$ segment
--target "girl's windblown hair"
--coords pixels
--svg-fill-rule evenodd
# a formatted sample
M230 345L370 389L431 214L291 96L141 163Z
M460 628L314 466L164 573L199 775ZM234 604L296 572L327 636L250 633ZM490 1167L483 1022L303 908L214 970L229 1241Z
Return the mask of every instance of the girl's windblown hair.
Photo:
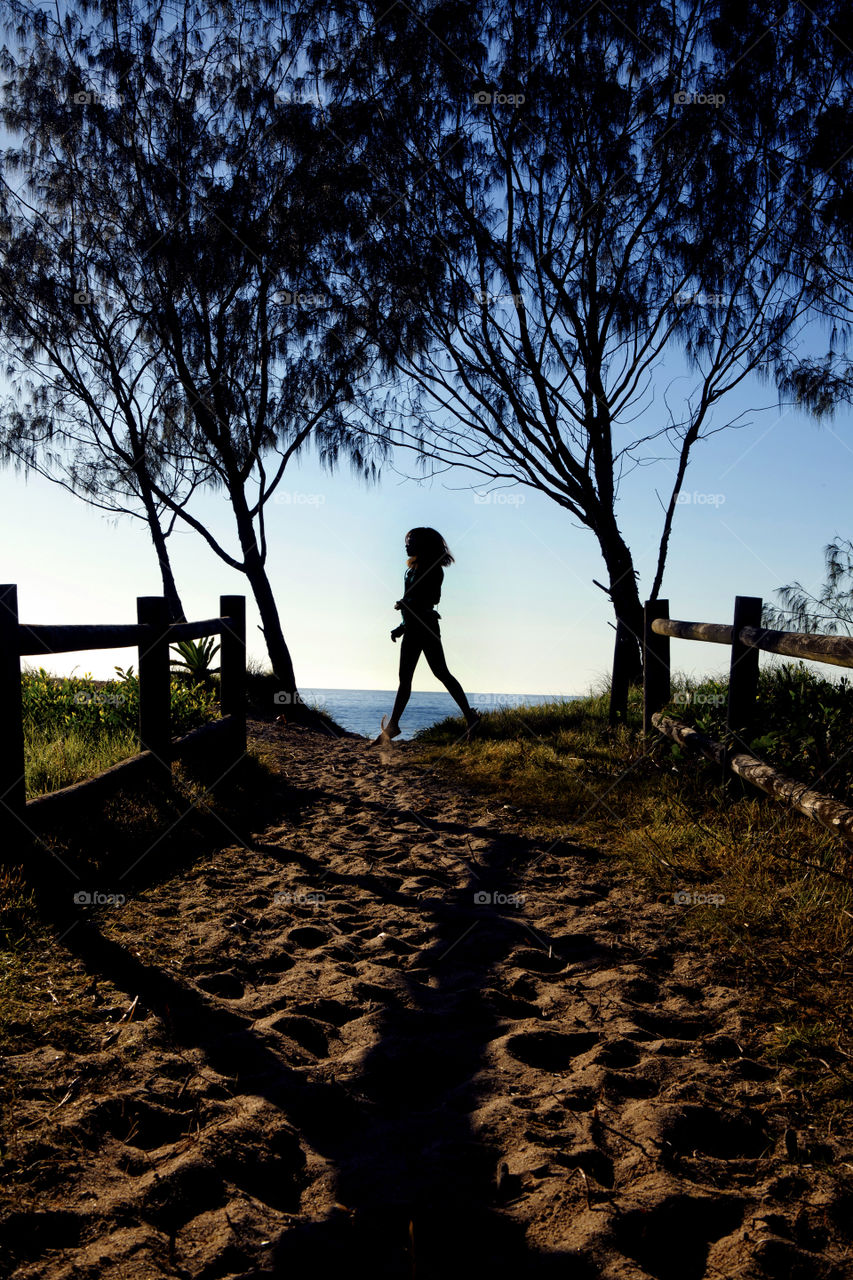
M406 537L406 547L409 554L408 562L410 566L417 564L421 570L427 570L436 566L445 567L453 563L454 559L440 533L435 529L428 527L419 527L409 531Z

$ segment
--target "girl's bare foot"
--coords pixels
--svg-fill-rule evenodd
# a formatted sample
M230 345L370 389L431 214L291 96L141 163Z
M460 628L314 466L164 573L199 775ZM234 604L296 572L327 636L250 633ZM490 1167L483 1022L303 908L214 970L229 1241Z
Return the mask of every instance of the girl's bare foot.
M372 741L370 745L378 745L382 743L387 743L392 739L400 734L401 731L398 725L393 722L389 722L387 717L382 718L380 734Z

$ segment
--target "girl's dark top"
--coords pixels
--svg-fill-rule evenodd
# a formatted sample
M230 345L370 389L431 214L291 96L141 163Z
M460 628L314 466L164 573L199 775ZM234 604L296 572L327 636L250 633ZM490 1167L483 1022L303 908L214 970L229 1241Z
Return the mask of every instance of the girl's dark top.
M422 573L415 564L407 570L404 580L405 590L401 602L401 611L404 625L413 629L419 626L435 627L438 616L433 607L439 602L443 580L443 569L436 564Z

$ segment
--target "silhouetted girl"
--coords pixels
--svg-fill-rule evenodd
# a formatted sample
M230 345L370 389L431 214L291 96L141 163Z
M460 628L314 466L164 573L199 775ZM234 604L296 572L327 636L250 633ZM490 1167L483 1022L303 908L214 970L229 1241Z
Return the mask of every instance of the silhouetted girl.
M411 694L413 673L423 651L432 672L454 698L466 719L469 731L480 721L480 717L470 706L462 687L448 669L439 632L439 615L434 608L440 598L444 567L455 562L443 538L434 528L422 527L411 530L406 536L408 563L403 596L394 606L402 612L403 623L391 632L392 639L402 636L399 671L399 686L390 720L383 716L381 732L373 744L392 739L400 733L399 720Z

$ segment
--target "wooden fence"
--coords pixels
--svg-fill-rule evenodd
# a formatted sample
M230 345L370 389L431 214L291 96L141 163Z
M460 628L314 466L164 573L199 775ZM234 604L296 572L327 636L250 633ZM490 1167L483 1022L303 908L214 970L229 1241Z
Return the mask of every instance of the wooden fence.
M165 597L138 597L136 624L108 625L32 625L19 622L16 585L0 585L0 812L6 820L1 825L9 832L33 831L37 826L140 776L171 784L173 760L204 756L213 745L220 748L226 763L235 762L246 752L246 671L245 596L220 596L220 617L202 621L170 624ZM85 650L136 646L138 652L140 752L90 779L26 801L21 676L21 657ZM220 719L174 739L170 728L171 694L170 644L212 635L220 635Z
M853 667L853 638L772 630L761 627L762 599L738 596L735 600L732 624L690 622L670 619L668 600L652 600L645 604L643 646L644 671L643 728L648 735L654 728L688 749L697 751L779 800L816 820L849 843L853 843L853 810L804 784L789 779L745 750L755 720L760 651L845 667ZM730 647L729 681L726 722L730 745L715 742L684 723L660 713L671 697L670 642L672 638L722 644Z

